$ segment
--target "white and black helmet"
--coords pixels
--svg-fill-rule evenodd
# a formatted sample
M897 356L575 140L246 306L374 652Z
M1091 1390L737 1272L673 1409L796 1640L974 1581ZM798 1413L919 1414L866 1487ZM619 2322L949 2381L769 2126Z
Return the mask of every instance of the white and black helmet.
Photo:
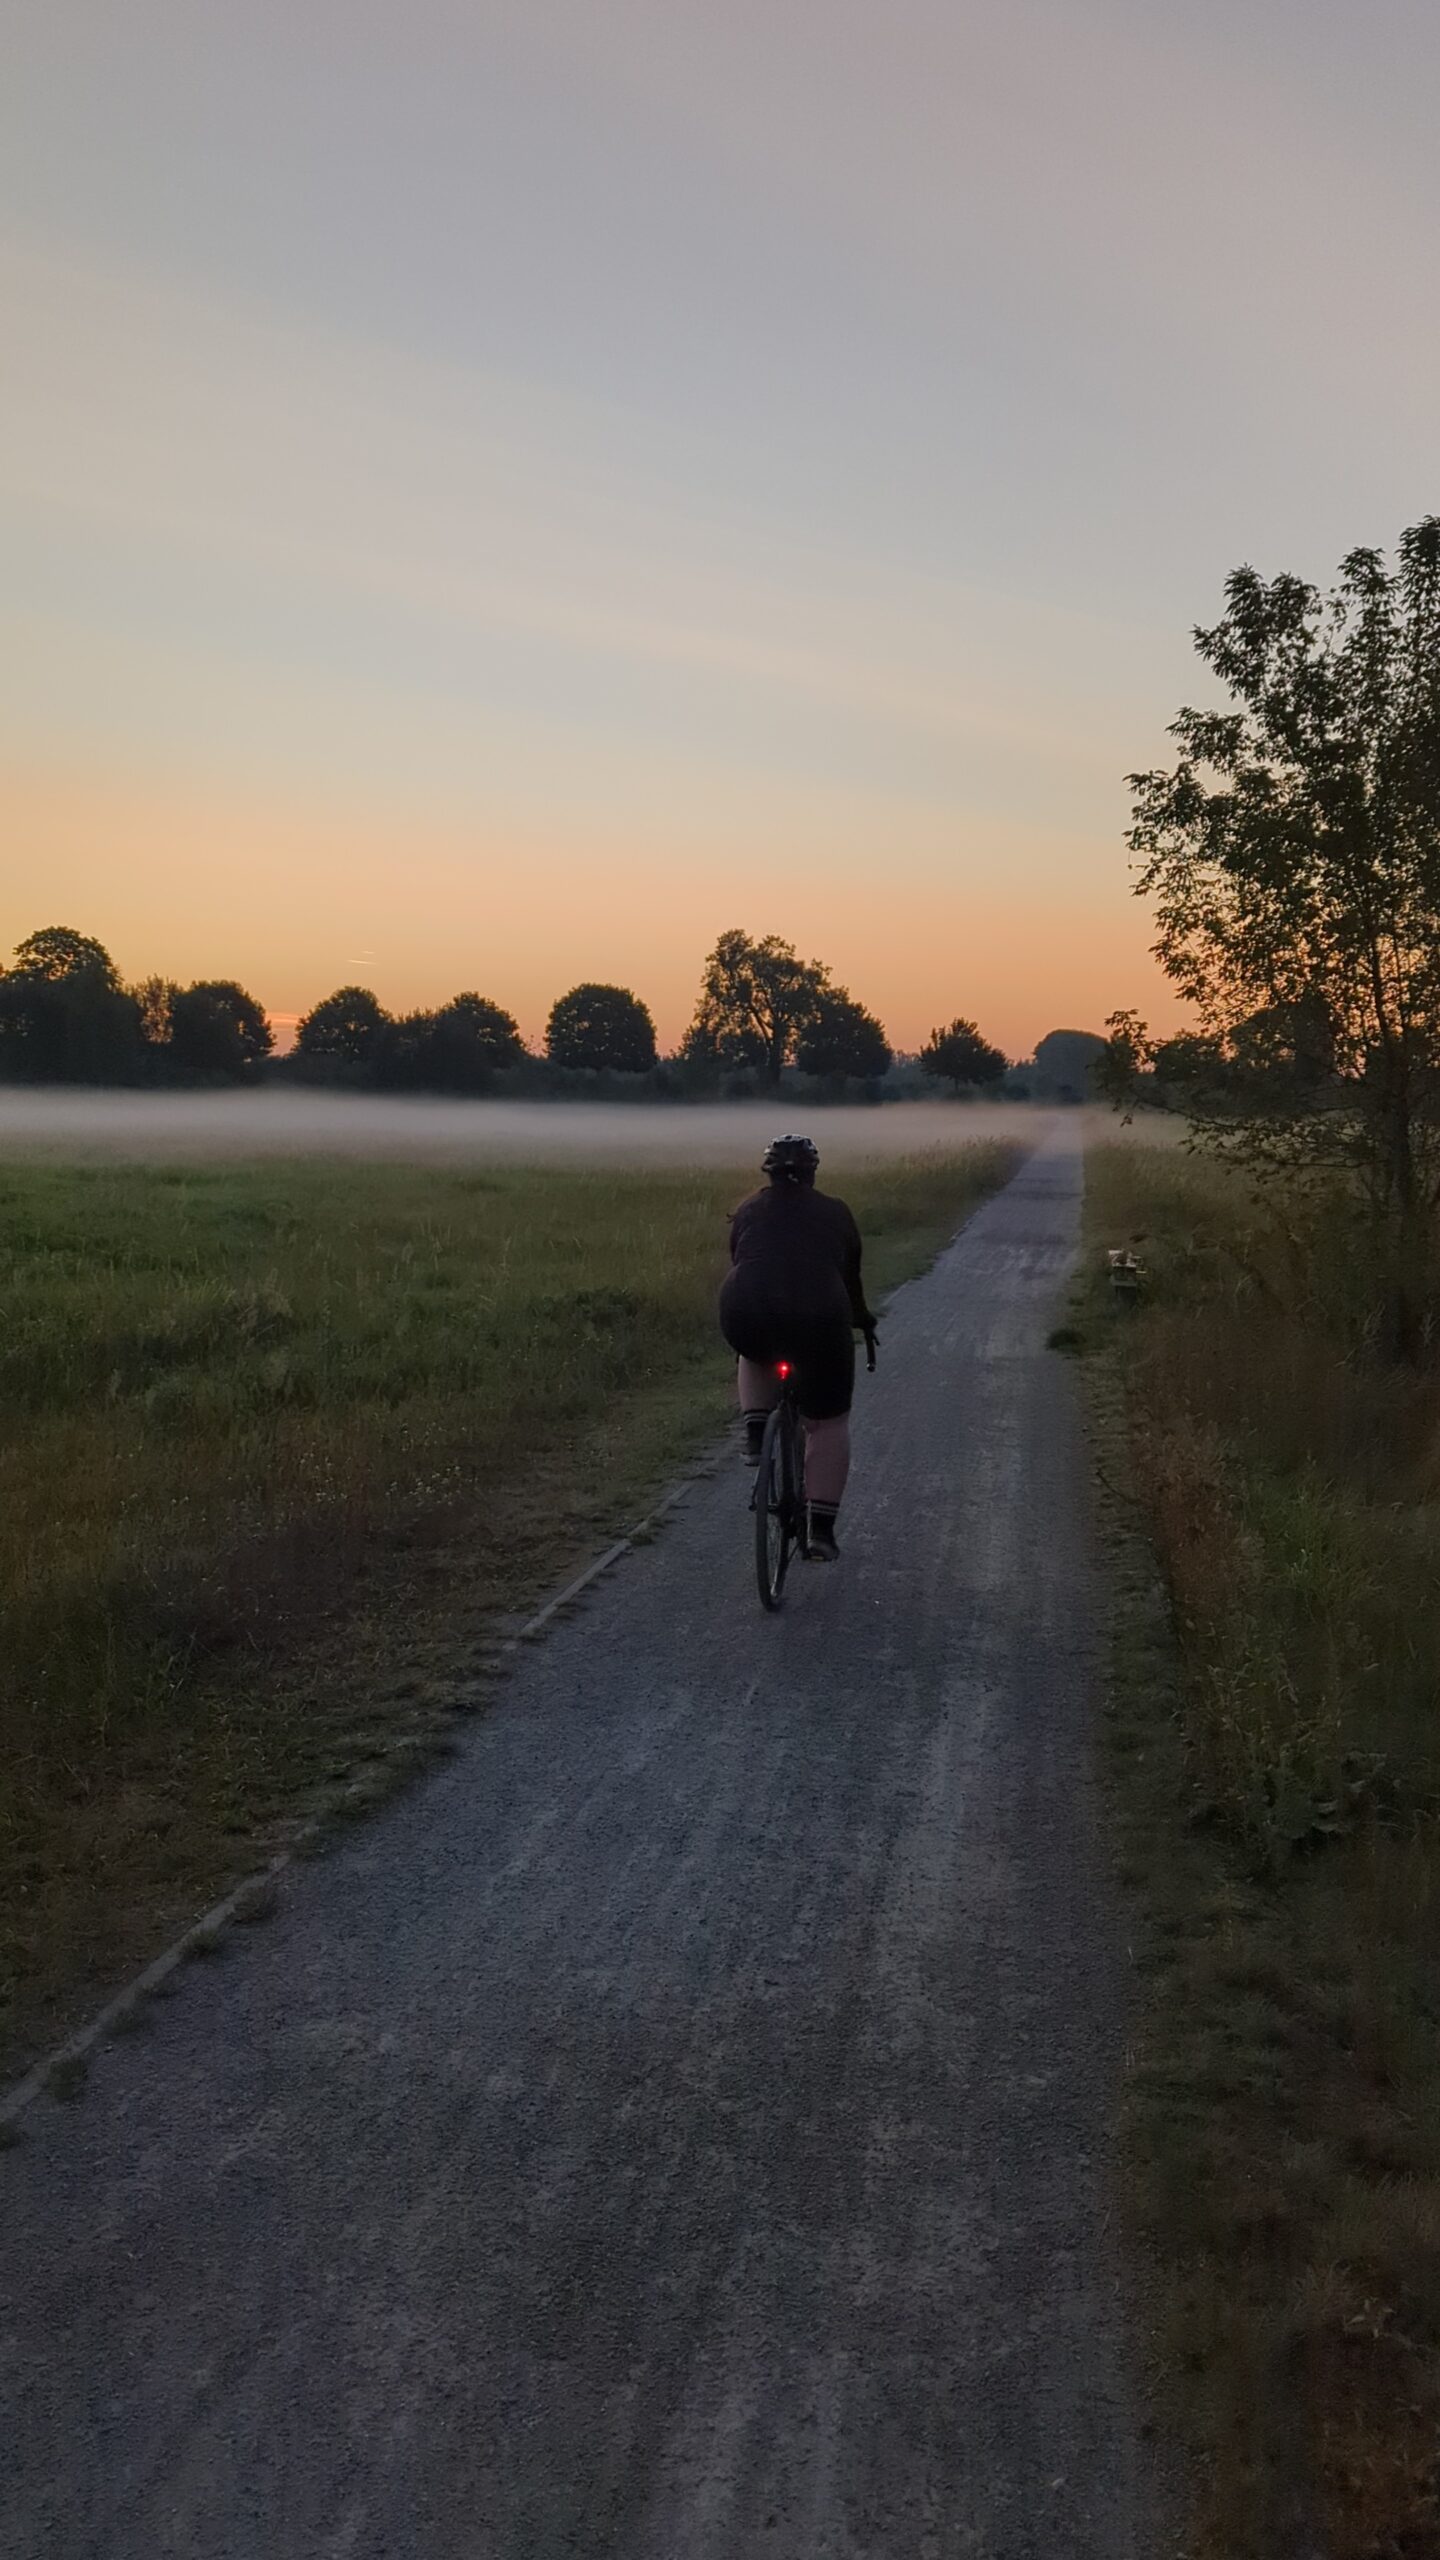
M813 1180L819 1164L818 1149L806 1135L786 1134L771 1142L762 1159L761 1170L769 1176L800 1182Z

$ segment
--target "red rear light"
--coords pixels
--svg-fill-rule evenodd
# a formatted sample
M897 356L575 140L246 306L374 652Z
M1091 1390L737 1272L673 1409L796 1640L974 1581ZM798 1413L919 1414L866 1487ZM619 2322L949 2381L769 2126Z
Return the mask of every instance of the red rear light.
M781 1380L787 1379L791 1374L791 1364L782 1360L777 1365L777 1374Z

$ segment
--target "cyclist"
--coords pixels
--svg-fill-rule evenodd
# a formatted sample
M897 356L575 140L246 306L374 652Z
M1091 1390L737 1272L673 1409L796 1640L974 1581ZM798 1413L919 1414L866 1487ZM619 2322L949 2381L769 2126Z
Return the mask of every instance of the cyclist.
M861 1280L861 1238L852 1214L844 1202L815 1190L819 1153L810 1138L791 1134L774 1140L761 1161L769 1183L742 1203L730 1225L731 1268L720 1292L720 1322L725 1339L738 1356L738 1388L748 1462L758 1462L767 1414L780 1395L774 1364L783 1359L794 1364L800 1411L804 1419L807 1532L803 1552L810 1561L834 1561L839 1555L834 1528L848 1472L855 1358L853 1328L873 1336L876 1320L867 1307Z

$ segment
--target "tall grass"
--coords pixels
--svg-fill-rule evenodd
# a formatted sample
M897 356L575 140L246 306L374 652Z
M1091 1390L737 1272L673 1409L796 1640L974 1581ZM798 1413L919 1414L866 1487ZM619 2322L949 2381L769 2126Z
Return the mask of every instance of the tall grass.
M724 1409L725 1364L713 1323L727 1212L749 1183L744 1173L423 1168L283 1162L218 1167L0 1167L0 1590L6 1636L0 1667L0 1999L56 1998L113 1944L134 1951L159 1907L200 1896L326 1757L356 1702L408 1664L420 1626L437 1623L435 1660L483 1610L520 1597ZM873 1288L918 1267L1015 1156L994 1145L874 1166L845 1180L868 1240Z
M1170 2282L1176 2337L1204 2447L1213 2551L1231 2559L1311 2546L1339 2560L1440 2552L1440 1376L1390 1368L1376 1355L1370 1241L1350 1199L1256 1194L1238 1173L1127 1149L1091 1158L1089 1220L1094 1245L1133 1243L1147 1267L1139 1310L1092 1306L1122 1398L1125 1465L1165 1576L1179 1656L1173 1719L1134 1697L1118 1761L1129 1854L1151 1900L1153 1996L1136 2084L1150 2208Z
M1148 1266L1148 1307L1132 1338L1127 1384L1140 1429L1145 1481L1194 1675L1189 1737L1212 1801L1268 1861L1356 1823L1366 1811L1433 1815L1440 1801L1440 1378L1383 1363L1373 1351L1366 1223L1342 1195L1307 1201L1257 1195L1240 1176L1193 1160L1099 1153L1091 1162L1092 1215L1098 1227L1134 1238Z

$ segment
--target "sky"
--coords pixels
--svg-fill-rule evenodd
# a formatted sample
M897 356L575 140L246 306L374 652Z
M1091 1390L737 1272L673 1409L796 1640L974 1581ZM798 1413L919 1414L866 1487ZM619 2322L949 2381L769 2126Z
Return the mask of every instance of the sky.
M48 921L98 934L127 975L239 976L281 1020L355 979L398 1010L478 987L538 1036L552 998L582 976L633 984L674 1041L718 931L779 932L829 964L906 1048L961 1011L1017 1057L1055 1023L1096 1026L1118 1005L1177 1020L1127 875L1125 773L1164 760L1166 722L1206 688L1189 639L1239 562L1316 577L1439 505L1440 12L1418 0L727 0L51 0L9 15L0 132L0 949Z

